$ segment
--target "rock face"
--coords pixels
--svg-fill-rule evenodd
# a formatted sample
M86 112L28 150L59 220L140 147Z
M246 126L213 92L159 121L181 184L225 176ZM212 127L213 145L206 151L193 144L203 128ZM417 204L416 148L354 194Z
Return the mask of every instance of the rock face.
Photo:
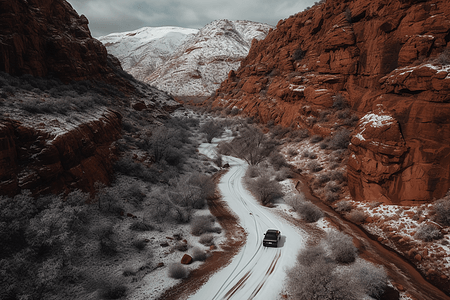
M16 0L0 1L0 70L13 75L31 74L36 77L43 77L50 76L58 78L66 83L73 81L86 80L97 80L111 83L129 89L130 85L113 71L112 64L108 60L108 55L105 47L98 41L91 36L88 26L88 20L84 15L79 16L69 3L64 0L32 0L26 1Z
M110 176L113 172L112 165L115 154L115 148L110 144L121 136L121 115L109 109L83 116L85 120L74 126L72 125L65 128L56 118L48 123L54 123L51 129L48 124L41 123L35 127L31 127L25 122L11 120L5 121L0 124L0 183L1 194L14 195L25 188L37 194L42 193L67 191L77 188L87 191L93 191L95 182L99 181L107 183L111 180Z
M445 0L432 1L336 0L317 5L306 11L279 22L276 29L270 32L264 40L253 42L249 54L236 72L231 72L218 90L212 106L236 107L263 122L271 120L280 125L304 128L323 133L324 129L307 121L310 116L316 117L333 106L334 98L338 93L345 97L352 109L362 120L352 135L351 154L348 167L349 189L356 200L379 200L387 202L403 203L411 201L429 201L443 196L450 187L450 122L448 118L450 107L450 66L450 46L450 7Z
M230 70L236 70L248 53L253 39L259 40L264 38L272 27L266 24L247 21L240 21L218 20L207 25L200 30L167 27L157 28L143 28L133 32L113 34L99 38L109 50L120 59L124 69L140 79L174 96L181 97L208 97L217 89L222 81L226 79Z

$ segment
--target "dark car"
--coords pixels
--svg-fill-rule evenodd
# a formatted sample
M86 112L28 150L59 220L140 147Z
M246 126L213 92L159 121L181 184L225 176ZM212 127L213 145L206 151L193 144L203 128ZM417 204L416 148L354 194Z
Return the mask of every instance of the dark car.
M281 232L278 230L270 229L264 234L263 245L263 246L268 247L278 247L278 241L279 243L281 236Z

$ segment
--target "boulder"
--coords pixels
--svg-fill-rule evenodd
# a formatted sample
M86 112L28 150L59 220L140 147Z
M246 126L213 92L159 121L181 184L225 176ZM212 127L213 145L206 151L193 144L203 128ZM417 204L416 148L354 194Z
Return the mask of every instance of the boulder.
M184 265L191 264L193 262L193 258L189 255L188 254L184 254L181 260L181 264L186 264Z

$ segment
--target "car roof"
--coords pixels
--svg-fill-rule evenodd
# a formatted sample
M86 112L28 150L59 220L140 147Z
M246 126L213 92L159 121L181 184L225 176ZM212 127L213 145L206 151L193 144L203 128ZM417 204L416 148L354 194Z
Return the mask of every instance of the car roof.
M276 233L274 234L279 233L279 230L272 229L268 229L267 232L268 233Z

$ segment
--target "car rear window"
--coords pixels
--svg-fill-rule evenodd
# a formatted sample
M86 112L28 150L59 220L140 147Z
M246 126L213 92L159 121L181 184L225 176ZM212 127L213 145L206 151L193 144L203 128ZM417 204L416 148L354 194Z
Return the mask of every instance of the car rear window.
M268 239L276 239L276 234L271 232L267 233L266 233L265 237Z

